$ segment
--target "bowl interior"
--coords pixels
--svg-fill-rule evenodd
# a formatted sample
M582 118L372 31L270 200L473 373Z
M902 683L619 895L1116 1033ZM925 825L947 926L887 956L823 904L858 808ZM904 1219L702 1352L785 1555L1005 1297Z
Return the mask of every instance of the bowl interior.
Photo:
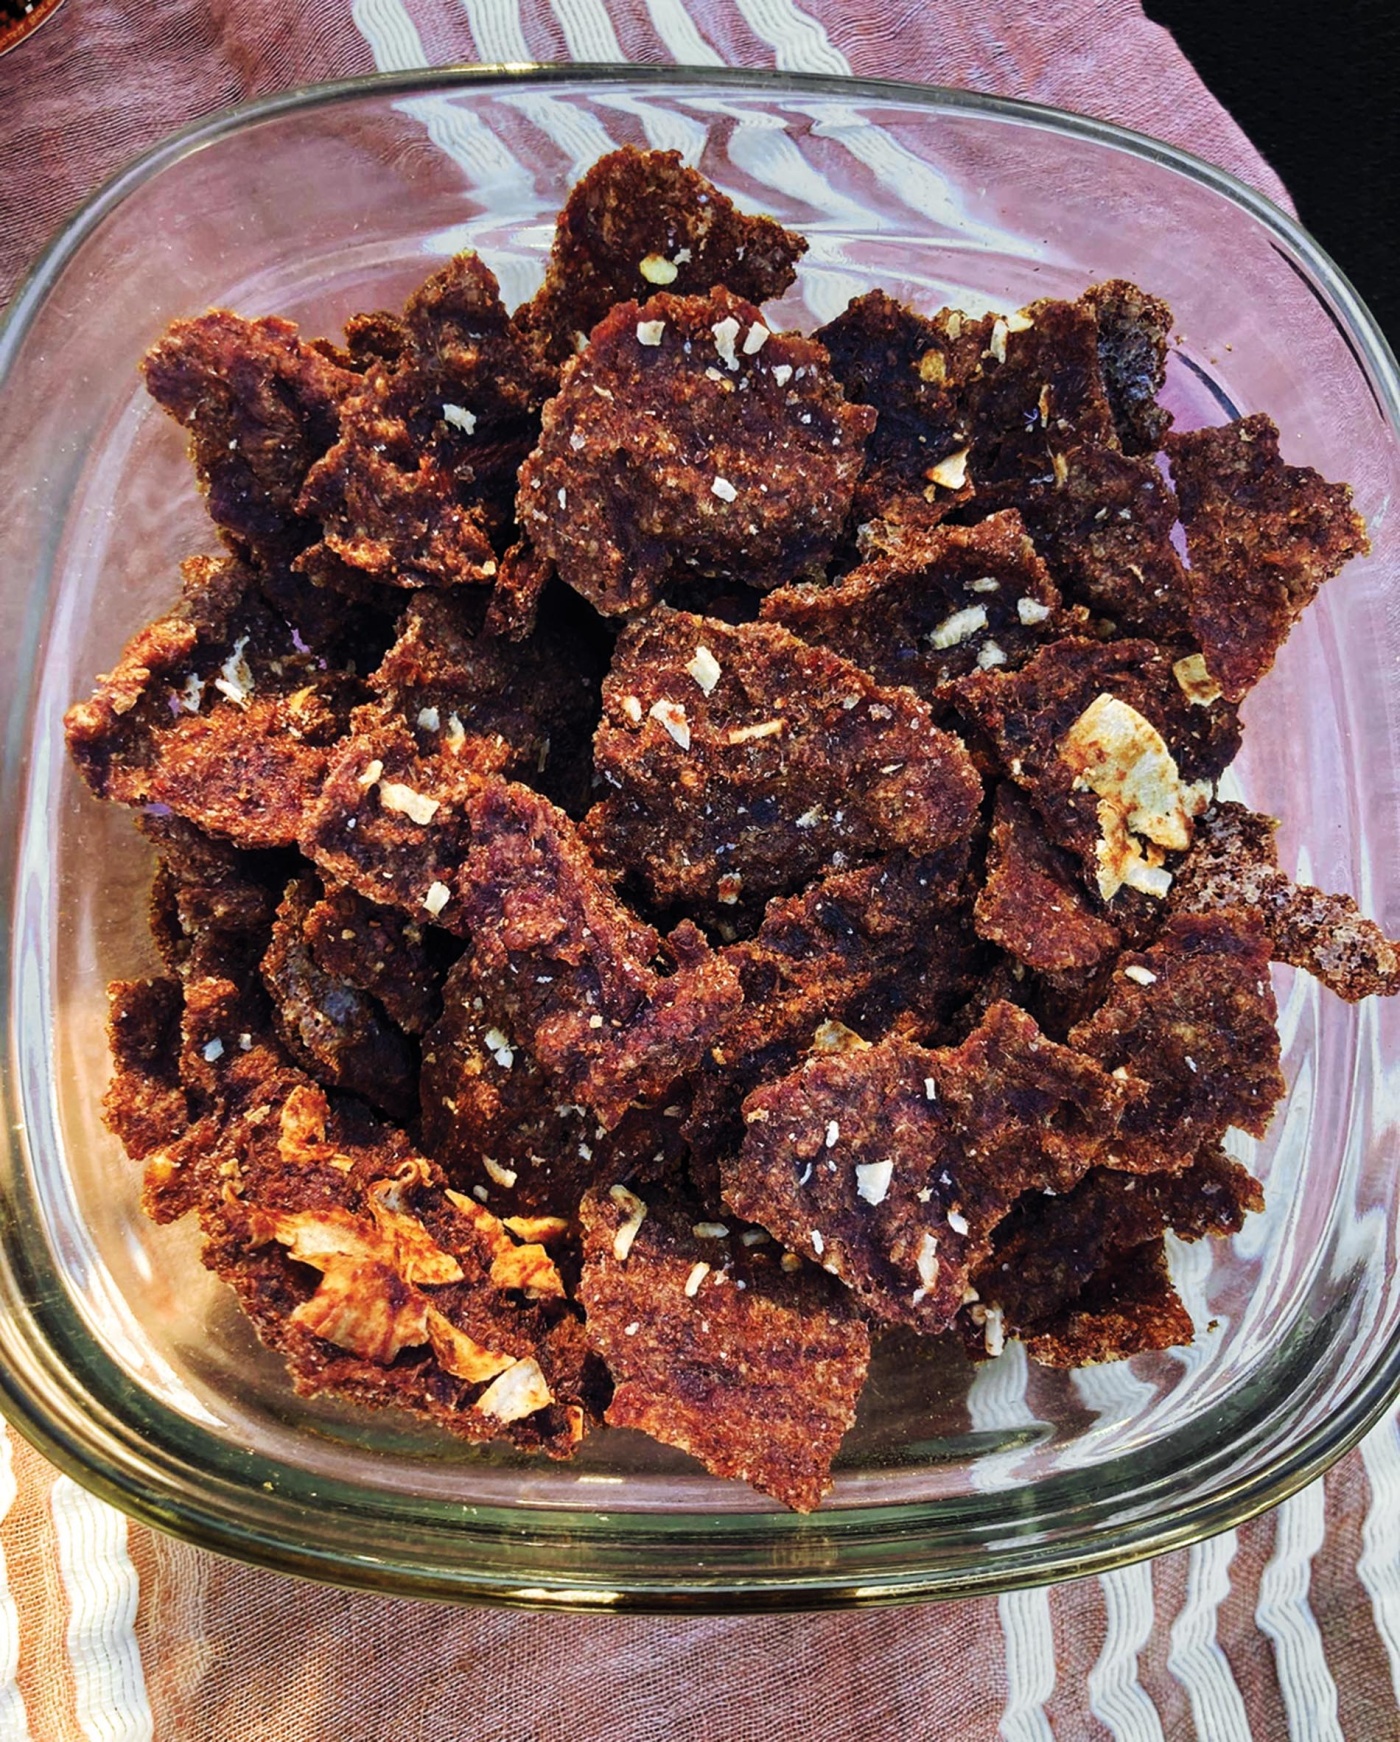
M527 1508L539 1545L507 1554L493 1592L549 1600L748 1588L815 1600L1016 1582L1197 1534L1285 1491L1378 1409L1396 1372L1395 1151L1400 1012L1343 1005L1302 976L1276 969L1288 1094L1266 1141L1228 1146L1265 1180L1268 1208L1231 1241L1172 1246L1173 1272L1198 1330L1191 1348L1068 1375L1030 1369L1018 1347L975 1371L953 1346L892 1339L881 1354L826 1510L802 1522L632 1433L599 1433L567 1467L462 1446L404 1419L298 1398L217 1281L199 1267L194 1229L150 1225L138 1210L139 1175L101 1125L106 981L155 969L144 921L151 860L125 815L91 800L63 760L60 718L135 628L173 599L179 558L213 546L175 428L139 388L137 361L169 319L214 305L293 317L310 333L334 335L353 310L391 306L454 250L478 249L514 305L538 283L555 213L576 175L616 143L678 147L736 200L804 231L812 247L775 320L809 330L876 285L922 308L1007 309L1121 275L1168 299L1179 322L1166 399L1183 427L1266 409L1281 427L1285 457L1351 481L1375 547L1324 592L1246 708L1246 745L1227 787L1282 820L1281 859L1298 876L1350 892L1391 932L1400 930L1400 752L1395 684L1400 612L1386 585L1399 541L1391 508L1400 462L1384 346L1303 238L1170 158L1024 111L936 94L636 77L373 86L271 107L138 171L17 304L1 355L0 466L14 510L0 529L0 630L12 698L7 795L16 822L10 972L11 1201L6 1253L21 1418L69 1424L51 1442L125 1501L219 1545L352 1580L479 1594L489 1582L463 1521L505 1529ZM325 1521L354 1516L363 1535L346 1549Z

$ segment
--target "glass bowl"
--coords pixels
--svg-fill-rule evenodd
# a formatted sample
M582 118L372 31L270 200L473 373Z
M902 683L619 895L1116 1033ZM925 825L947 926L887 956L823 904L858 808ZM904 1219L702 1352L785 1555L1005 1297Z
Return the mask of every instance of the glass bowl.
M1400 389L1384 340L1337 270L1289 219L1232 178L1167 146L1067 114L962 93L810 78L580 68L401 75L291 93L197 125L133 165L70 223L17 296L0 337L0 688L8 707L3 776L8 937L0 1294L0 1382L6 1414L57 1464L138 1518L204 1545L287 1571L402 1594L578 1608L816 1607L983 1592L1102 1570L1239 1523L1315 1477L1375 1421L1400 1379L1400 1268L1396 1262L1400 1007L1347 1007L1300 975L1276 973L1289 1093L1266 1142L1231 1146L1267 1182L1268 1208L1231 1241L1173 1248L1173 1270L1200 1332L1192 1347L1074 1374L1029 1370L1018 1348L975 1372L950 1345L891 1346L881 1358L822 1511L797 1518L634 1434L599 1433L571 1466L467 1447L394 1416L299 1399L197 1256L193 1229L150 1225L138 1211L138 1173L102 1128L104 983L151 968L144 912L150 862L126 815L92 801L65 763L59 719L131 632L174 596L177 559L211 544L175 428L140 389L137 360L169 320L220 303L332 334L351 311L393 304L453 250L476 247L515 303L538 282L555 212L574 178L615 142L680 147L745 208L767 210L811 239L798 284L775 318L809 329L876 284L922 307L1009 308L1121 274L1170 299L1179 324L1167 395L1183 426L1266 408L1280 425L1286 457L1351 480L1375 549L1328 587L1252 699L1233 790L1282 819L1282 861L1300 876L1353 893L1390 932L1400 931L1400 593L1388 585L1399 545Z

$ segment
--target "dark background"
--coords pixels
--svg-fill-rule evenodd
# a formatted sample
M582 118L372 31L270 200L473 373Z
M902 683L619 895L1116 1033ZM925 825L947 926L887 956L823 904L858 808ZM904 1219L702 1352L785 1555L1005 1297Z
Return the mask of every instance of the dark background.
M1170 30L1207 85L1277 171L1291 193L1303 224L1316 236L1367 302L1394 348L1400 351L1400 0L1142 0L1147 17Z

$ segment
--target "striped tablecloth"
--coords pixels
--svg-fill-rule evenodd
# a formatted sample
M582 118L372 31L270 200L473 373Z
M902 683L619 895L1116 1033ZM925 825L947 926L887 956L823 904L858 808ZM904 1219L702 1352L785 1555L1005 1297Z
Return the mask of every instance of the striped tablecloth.
M1327 1477L1254 1524L1153 1563L1070 1585L973 1602L846 1615L717 1619L583 1618L449 1610L309 1587L232 1564L135 1526L53 1470L11 1432L0 1429L0 1742L322 1742L650 1742L755 1742L796 1737L838 1742L1203 1738L1203 1742L1400 1742L1400 1438L1394 1416ZM0 300L64 214L125 159L189 119L249 96L347 74L477 60L576 60L745 65L916 79L1040 99L1159 134L1223 165L1281 201L1284 190L1163 33L1126 0L970 0L938 7L916 0L287 0L273 7L226 0L72 0L0 69Z

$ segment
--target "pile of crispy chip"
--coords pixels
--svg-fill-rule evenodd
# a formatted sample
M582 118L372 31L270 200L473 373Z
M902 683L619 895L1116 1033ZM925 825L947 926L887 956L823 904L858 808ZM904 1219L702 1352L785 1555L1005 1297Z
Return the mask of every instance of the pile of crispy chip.
M1283 1089L1269 962L1305 967L1346 999L1400 989L1398 952L1347 898L1295 886L1277 866L1270 820L1213 795L1241 740L1237 709L1320 584L1367 544L1347 489L1284 462L1266 416L1180 434L1159 404L1171 315L1123 281L1003 316L916 312L874 290L812 337L770 328L761 307L790 286L805 242L768 219L745 216L675 154L623 151L595 165L564 207L542 289L511 315L479 258L454 258L393 313L356 316L341 343L304 339L288 321L214 311L174 325L145 361L148 389L183 426L225 554L190 558L178 607L141 631L67 724L71 753L94 793L130 806L159 858L150 918L164 973L112 986L110 1125L144 1169L149 1214L200 1219L206 1263L230 1284L301 1390L405 1407L461 1435L566 1457L598 1423L639 1428L803 1511L819 1504L880 1332L957 1333L980 1360L1017 1336L1039 1362L1072 1366L1190 1341L1162 1239L1233 1232L1261 1191L1221 1145L1230 1126L1260 1136Z

